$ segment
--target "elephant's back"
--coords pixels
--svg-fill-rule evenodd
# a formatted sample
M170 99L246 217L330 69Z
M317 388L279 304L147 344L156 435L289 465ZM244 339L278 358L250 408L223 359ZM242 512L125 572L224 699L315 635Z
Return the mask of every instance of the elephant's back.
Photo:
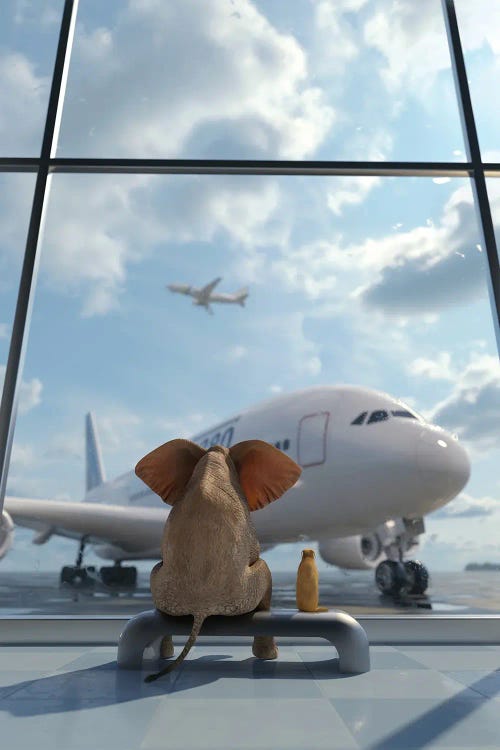
M155 607L160 610L172 615L182 615L202 613L206 616L215 615L227 615L240 614L249 610L242 599L243 585L243 576L239 576L230 571L224 576L221 571L211 569L208 565L204 574L203 570L186 570L177 565L171 566L164 564L151 574L151 590Z

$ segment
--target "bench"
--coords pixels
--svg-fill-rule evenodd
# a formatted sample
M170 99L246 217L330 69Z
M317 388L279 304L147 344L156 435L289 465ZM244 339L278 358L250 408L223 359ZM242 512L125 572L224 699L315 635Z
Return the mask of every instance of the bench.
M369 643L364 629L352 616L343 612L330 611L318 613L308 613L290 609L291 610L256 611L243 615L227 616L211 615L205 620L200 631L200 635L213 636L227 635L232 636L257 636L318 637L325 638L336 648L339 658L339 670L343 673L363 673L370 671ZM163 637L167 635L190 635L194 618L190 616L171 616L154 609L137 614L129 620L119 638L117 658L118 669L142 669L144 650L149 647L152 651L154 660L160 660L160 648Z

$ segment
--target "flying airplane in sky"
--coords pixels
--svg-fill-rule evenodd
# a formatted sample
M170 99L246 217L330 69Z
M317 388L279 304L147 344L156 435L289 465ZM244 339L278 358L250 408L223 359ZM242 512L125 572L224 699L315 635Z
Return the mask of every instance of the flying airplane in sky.
M190 296L194 298L193 304L205 307L208 313L214 315L210 304L215 302L231 304L237 303L243 306L248 295L248 287L243 287L232 294L218 293L213 293L214 288L223 278L219 277L200 289L188 285L180 284L168 284L166 286L170 291Z
M227 447L246 439L261 439L273 444L303 467L299 480L277 501L251 514L263 552L281 543L316 540L322 560L341 568L374 569L377 586L385 593L424 593L429 575L421 562L408 559L418 546L418 538L425 531L423 517L449 502L464 488L470 476L470 463L466 452L455 436L428 422L407 405L390 395L358 386L313 386L262 402L190 438L205 449L218 443ZM160 560L160 545L164 523L171 509L131 471L109 482L105 478L94 418L90 413L86 418L86 494L82 502L6 497L0 540L0 558L7 552L12 540L13 522L37 530L33 543L42 545L55 535L81 540L76 565L63 567L60 580L75 584L89 579L88 570L80 565L85 544L92 544L97 555L116 564L99 569L103 583L135 584L136 567L121 567L121 561L140 559Z

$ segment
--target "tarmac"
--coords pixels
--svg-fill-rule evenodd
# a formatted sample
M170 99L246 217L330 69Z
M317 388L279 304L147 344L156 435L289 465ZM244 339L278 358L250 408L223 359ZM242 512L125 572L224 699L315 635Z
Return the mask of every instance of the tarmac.
M426 595L398 600L384 596L376 588L373 571L320 571L320 605L337 608L352 614L435 614L500 614L500 571L437 572L432 574ZM139 571L135 589L109 588L97 582L92 589L76 589L59 583L59 571L35 572L0 572L0 616L19 615L58 615L62 614L123 615L128 616L153 607L149 585L149 572ZM272 572L273 582L272 608L295 608L295 572Z

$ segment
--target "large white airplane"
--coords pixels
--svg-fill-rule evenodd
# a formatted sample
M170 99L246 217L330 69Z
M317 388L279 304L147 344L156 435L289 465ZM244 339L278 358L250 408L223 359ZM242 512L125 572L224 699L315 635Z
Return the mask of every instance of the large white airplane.
M423 517L452 500L464 487L471 473L467 453L455 436L430 423L398 399L387 394L355 386L315 386L266 400L190 438L205 449L217 443L228 447L245 439L263 439L281 449L302 467L301 477L280 499L251 515L263 551L283 542L318 541L321 559L340 568L375 569L378 589L387 594L424 593L429 576L423 564L406 558L417 548L419 535L424 533ZM86 415L86 492L83 502L75 502L7 497L3 517L3 539L0 533L0 558L6 553L12 541L13 523L37 530L34 543L45 544L54 534L81 540L77 565L63 567L61 580L76 583L88 578L88 570L80 566L84 544L91 544L100 558L113 560L116 565L100 568L103 583L135 583L136 567L121 567L121 561L137 559L159 559L163 527L170 509L132 471L106 482L93 416Z
M232 294L220 293L213 293L213 289L223 278L219 277L200 289L188 285L180 284L170 284L165 286L171 291L182 294L188 295L194 298L193 305L204 306L209 314L214 314L209 304L215 302L232 304L236 303L244 306L245 301L248 296L248 287L243 287Z

